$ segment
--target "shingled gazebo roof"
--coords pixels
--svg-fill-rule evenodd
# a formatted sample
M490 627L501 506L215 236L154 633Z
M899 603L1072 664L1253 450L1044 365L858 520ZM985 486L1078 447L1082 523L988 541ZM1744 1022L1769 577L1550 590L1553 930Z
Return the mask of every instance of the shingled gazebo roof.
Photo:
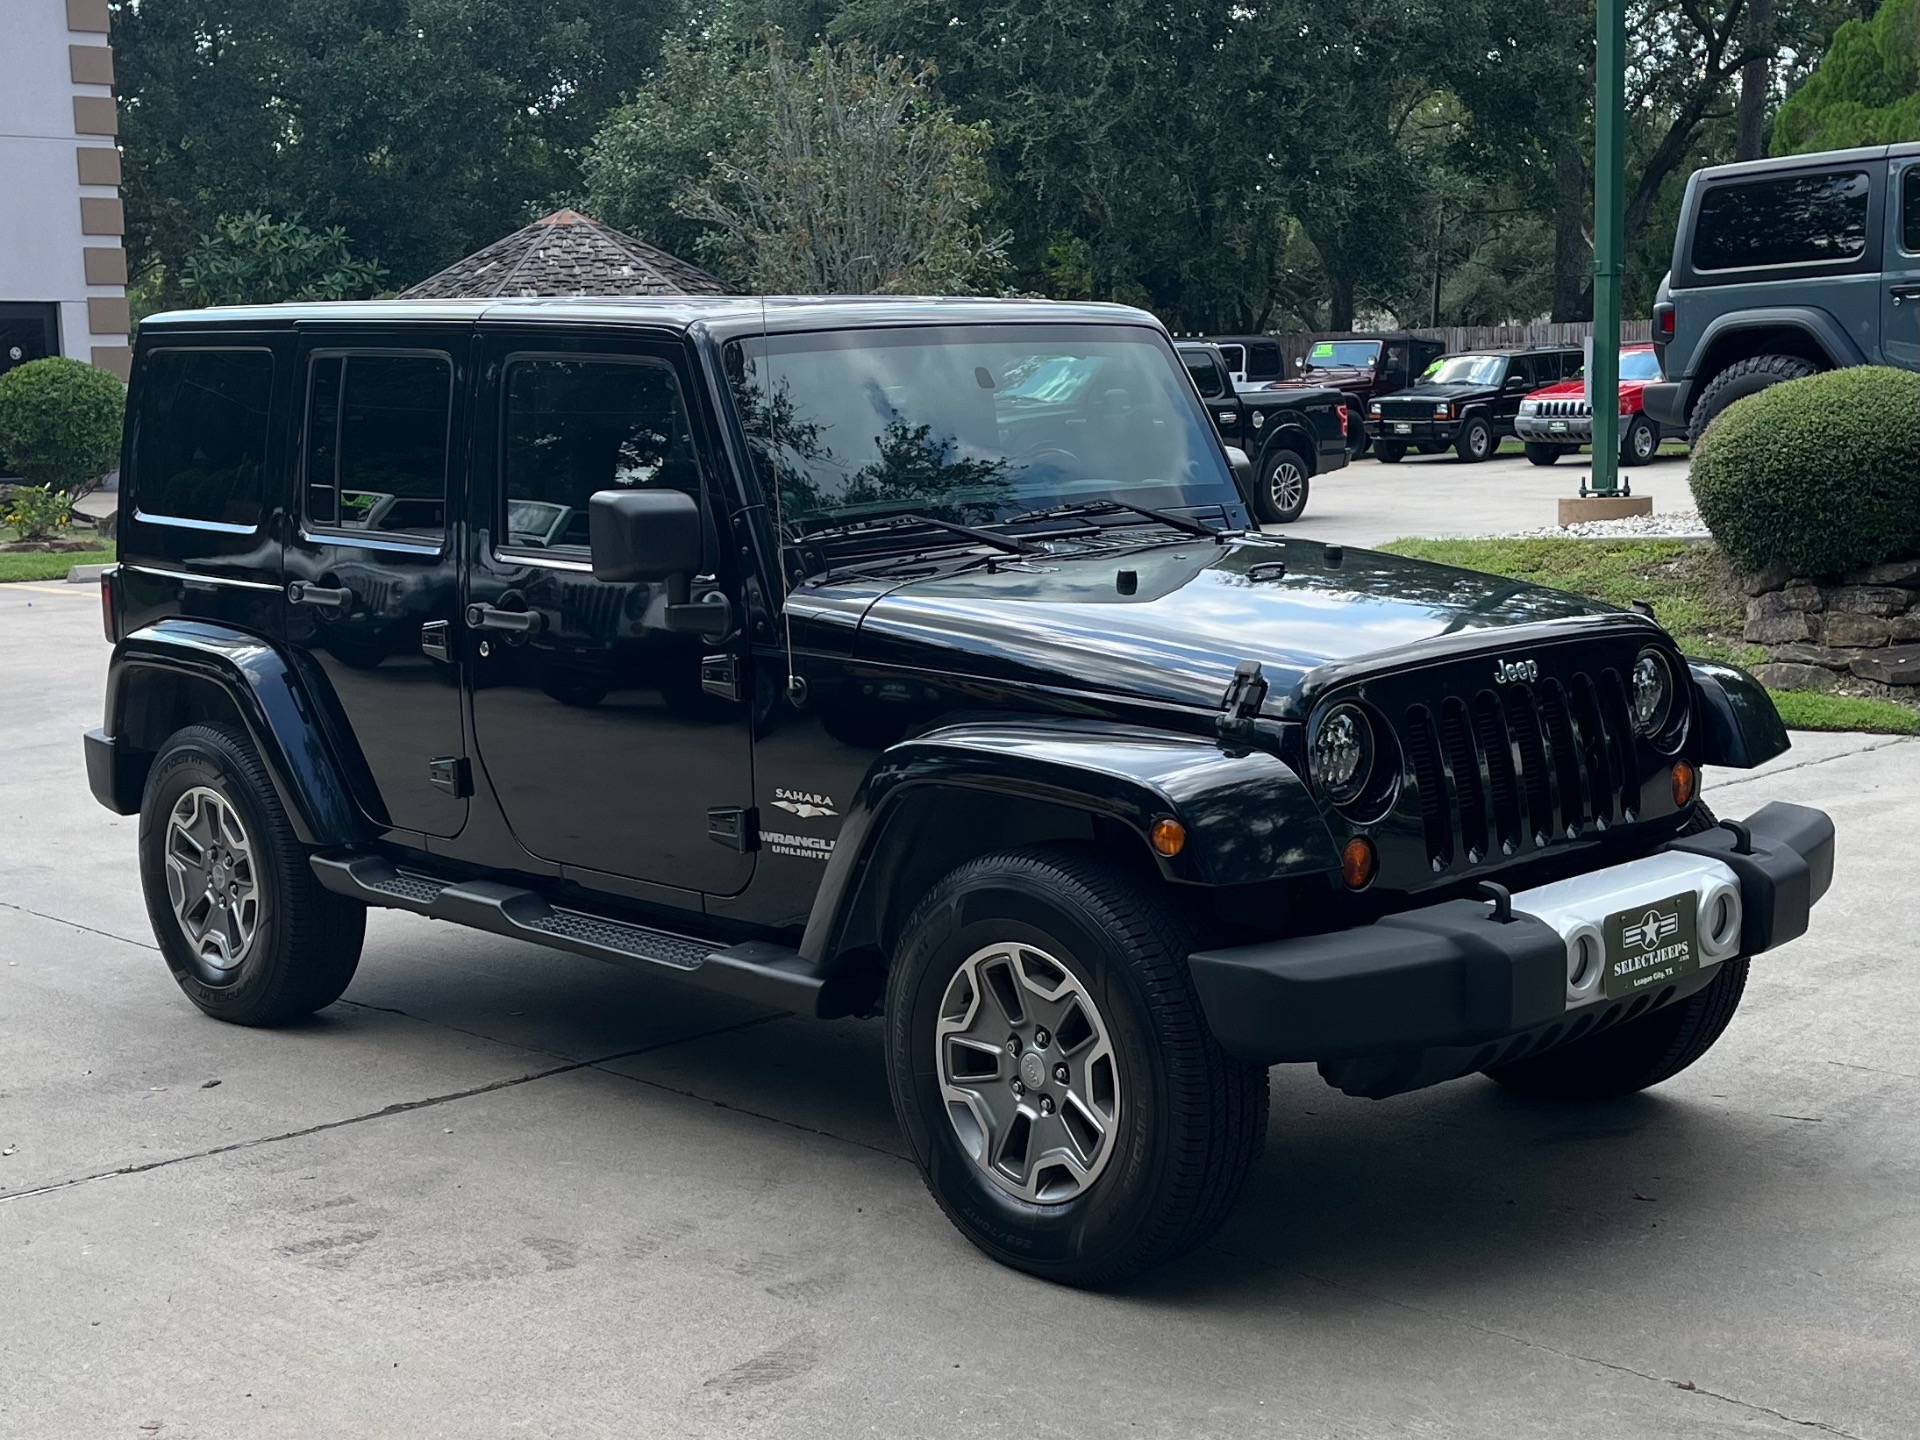
M729 294L731 289L717 277L666 252L570 209L559 210L509 235L403 291L400 298L478 298L495 297Z

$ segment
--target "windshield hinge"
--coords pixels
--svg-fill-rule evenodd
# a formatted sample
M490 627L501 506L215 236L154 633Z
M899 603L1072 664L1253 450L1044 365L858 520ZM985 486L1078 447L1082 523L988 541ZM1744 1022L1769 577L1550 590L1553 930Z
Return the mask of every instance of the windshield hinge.
M1222 744L1230 755L1245 755L1257 742L1256 718L1270 690L1259 661L1244 660L1239 663L1222 700L1222 713L1218 721L1218 733Z

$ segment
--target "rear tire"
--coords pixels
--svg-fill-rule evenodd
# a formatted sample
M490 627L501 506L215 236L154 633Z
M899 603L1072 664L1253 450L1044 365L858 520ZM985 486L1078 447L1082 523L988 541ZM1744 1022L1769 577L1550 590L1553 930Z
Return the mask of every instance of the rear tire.
M1524 443L1526 457L1529 462L1537 466L1550 466L1555 464L1563 453L1562 448L1555 444L1529 441Z
M1781 355L1762 355L1742 360L1719 372L1704 386L1689 418L1688 440L1691 446L1697 447L1711 422L1729 406L1738 400L1782 382L1818 373L1823 367L1801 357Z
M325 890L317 881L264 766L244 732L228 725L199 724L178 731L158 754L148 777L139 815L140 874L149 917L164 958L181 988L200 1009L214 1018L249 1026L279 1025L338 1000L354 975L364 938L365 906Z
M1306 506L1310 486L1308 461L1301 453L1285 446L1276 446L1263 456L1254 498L1257 517L1264 524L1287 524L1297 520Z
M992 1258L1038 1276L1081 1287L1112 1284L1204 1242L1228 1214L1265 1142L1268 1070L1225 1055L1204 1023L1186 966L1194 933L1156 891L1095 854L1059 845L986 856L963 865L934 885L907 923L885 996L888 1072L896 1114L930 1192L961 1233Z
M1705 987L1681 1001L1602 1034L1553 1049L1541 1055L1484 1071L1492 1080L1517 1093L1562 1100L1598 1100L1637 1092L1665 1081L1700 1059L1722 1035L1741 1001L1748 972L1747 958L1720 961L1720 972Z
M1457 437L1454 448L1460 460L1470 463L1478 463L1487 460L1494 452L1496 441L1491 424L1482 416L1475 415L1465 420Z

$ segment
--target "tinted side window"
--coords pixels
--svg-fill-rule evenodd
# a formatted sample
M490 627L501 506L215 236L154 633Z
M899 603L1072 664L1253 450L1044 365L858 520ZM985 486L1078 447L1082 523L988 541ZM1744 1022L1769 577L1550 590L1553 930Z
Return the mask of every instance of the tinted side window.
M1209 355L1182 353L1182 360L1194 381L1198 393L1204 398L1216 398L1225 393L1226 378Z
M1866 248L1869 184L1866 172L1844 171L1722 185L1707 191L1701 201L1692 254L1694 269L1705 271L1843 262L1859 257Z
M1281 378L1283 371L1281 352L1278 345L1260 343L1249 346L1247 378L1251 380L1271 380Z
M674 372L664 363L643 361L532 359L512 361L507 369L502 464L506 504L501 529L504 545L585 553L588 545L588 499L595 491L637 487L672 488L699 495L701 479L682 396Z
M1902 181L1902 248L1909 252L1920 252L1920 165L1910 166L1904 173Z
M434 355L352 355L317 357L311 365L306 448L306 515L315 527L376 531L436 540L444 534L452 367L447 357Z
M164 349L149 353L143 366L141 400L137 417L132 492L142 514L251 527L258 526L262 513L273 373L272 354L263 350Z

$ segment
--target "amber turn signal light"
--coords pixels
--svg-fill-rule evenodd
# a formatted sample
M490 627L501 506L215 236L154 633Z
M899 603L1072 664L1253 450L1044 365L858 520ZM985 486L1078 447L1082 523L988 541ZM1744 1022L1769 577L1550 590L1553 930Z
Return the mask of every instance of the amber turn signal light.
M1342 879L1346 886L1353 890L1361 890L1371 883L1377 868L1377 854L1372 842L1364 836L1355 836L1348 840L1342 850Z
M1692 802L1697 795L1698 775L1697 768L1690 762L1681 759L1673 765L1671 775L1672 795L1676 808L1683 808Z
M1185 826L1172 817L1162 817L1154 821L1150 829L1150 844L1160 856L1171 858L1178 855L1184 847L1186 836Z

